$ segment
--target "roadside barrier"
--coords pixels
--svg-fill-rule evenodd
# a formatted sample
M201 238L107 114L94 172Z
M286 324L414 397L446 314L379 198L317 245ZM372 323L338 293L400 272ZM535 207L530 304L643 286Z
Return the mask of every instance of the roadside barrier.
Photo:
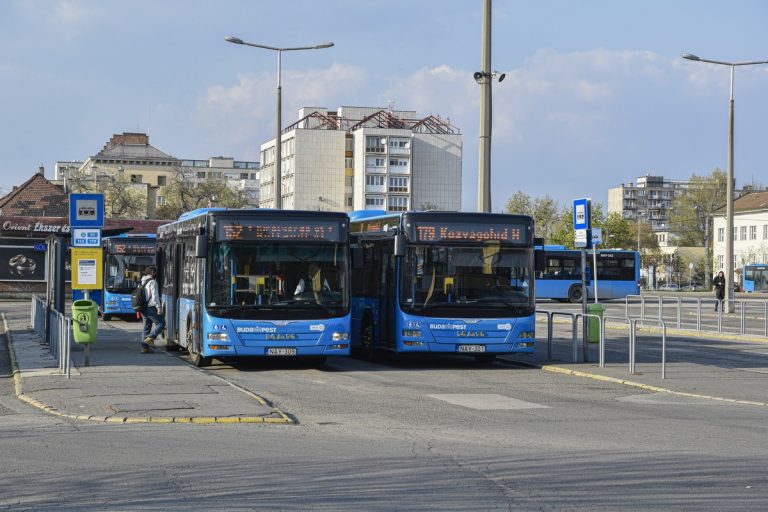
M602 348L604 342L605 336L604 326L599 315L591 314L577 313L562 311L536 310L536 314L544 314L547 318L547 356L548 360L552 360L552 348L554 327L553 326L555 316L561 316L566 317L571 319L571 336L572 358L574 363L579 362L578 351L578 324L580 319L582 322L582 342L583 362L588 362L589 358L588 349L588 338L586 334L586 320L590 318L595 319L600 326L599 344Z
M31 321L34 331L46 343L51 354L58 362L59 370L69 379L71 375L71 353L72 319L48 306L43 299L35 295L32 299L31 312Z

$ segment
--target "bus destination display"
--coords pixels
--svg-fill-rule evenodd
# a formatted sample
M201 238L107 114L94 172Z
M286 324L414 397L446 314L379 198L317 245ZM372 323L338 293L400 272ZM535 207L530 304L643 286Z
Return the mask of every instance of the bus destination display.
M527 233L525 224L504 224L458 223L436 222L417 222L415 228L416 240L433 242L450 241L494 241L518 243L527 242Z
M110 240L108 244L108 251L113 254L149 255L154 255L156 250L156 245L154 241L149 242L147 241L138 241Z
M269 220L262 221L248 219L250 220L219 220L217 224L217 239L222 240L234 241L241 240L299 240L332 241L336 242L340 240L340 227L338 222L332 221L317 221L299 220L291 221Z

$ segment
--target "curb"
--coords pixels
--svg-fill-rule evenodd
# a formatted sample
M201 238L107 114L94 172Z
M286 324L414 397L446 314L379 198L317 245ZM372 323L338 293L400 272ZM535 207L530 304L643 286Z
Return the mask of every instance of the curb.
M274 407L269 416L235 416L213 417L133 417L89 415L78 415L61 411L23 393L23 382L13 346L12 335L4 312L0 312L3 328L6 336L11 365L11 371L14 382L14 392L18 400L51 415L72 420L91 421L120 424L157 423L167 424L172 423L199 424L203 425L220 424L260 423L271 424L297 424L289 415ZM267 400L233 383L229 383L220 377L206 372L210 375L222 380L238 390L247 394L256 400L262 405L269 405Z

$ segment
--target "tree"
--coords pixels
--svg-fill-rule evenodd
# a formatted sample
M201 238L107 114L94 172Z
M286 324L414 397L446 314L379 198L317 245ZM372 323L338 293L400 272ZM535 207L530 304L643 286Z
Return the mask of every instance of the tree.
M145 185L131 183L128 178L120 174L115 175L109 174L101 174L94 176L89 176L82 173L72 173L67 178L67 187L74 193L101 193L104 197L104 214L108 218L144 219L147 215L147 201Z
M234 208L242 208L248 206L248 200L243 191L231 189L227 184L226 179L209 178L204 181L198 182L191 180L183 170L176 169L170 183L164 188L163 195L165 203L157 208L157 217L170 219L176 218L185 212L204 207L215 206Z
M553 234L560 215L558 202L549 196L539 197L533 199L529 196L521 191L517 191L507 202L506 209L506 213L513 214L529 215L534 218L536 234L537 237L543 237L548 244Z
M711 250L712 214L725 204L727 192L727 174L716 168L708 176L691 175L688 188L679 196L674 199L670 216L670 230L677 238L679 245L705 247L705 286L710 287L711 271Z
M628 220L623 217L621 213L615 212L611 212L608 216L598 227L602 228L603 233L604 247L608 248L633 249L636 245L636 233L634 228Z

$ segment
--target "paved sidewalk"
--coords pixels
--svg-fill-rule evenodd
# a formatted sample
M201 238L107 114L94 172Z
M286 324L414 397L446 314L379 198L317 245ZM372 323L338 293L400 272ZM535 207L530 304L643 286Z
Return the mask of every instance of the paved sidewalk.
M9 345L13 365L16 394L22 400L48 413L72 419L122 423L156 422L163 423L293 423L291 417L273 407L262 397L233 385L166 352L160 340L154 354L140 354L138 338L141 332L123 330L100 321L98 339L91 348L90 366L84 367L84 347L73 344L71 378L67 379L59 370L57 361L50 356L47 347L30 327L29 308L4 308L2 330L7 324Z
M507 356L505 359L555 372L613 382L649 390L737 403L745 403L768 407L768 339L757 336L746 336L712 333L693 333L672 329L667 330L666 357L666 378L661 379L662 337L659 330L647 329L638 330L636 345L636 362L634 374L629 373L628 328L607 328L605 367L599 367L599 343L588 343L589 362L583 362L583 345L580 340L577 347L578 362L573 362L570 325L556 324L552 347L552 360L547 358L546 322L538 322L537 333L545 333L538 337L536 353L532 355Z

